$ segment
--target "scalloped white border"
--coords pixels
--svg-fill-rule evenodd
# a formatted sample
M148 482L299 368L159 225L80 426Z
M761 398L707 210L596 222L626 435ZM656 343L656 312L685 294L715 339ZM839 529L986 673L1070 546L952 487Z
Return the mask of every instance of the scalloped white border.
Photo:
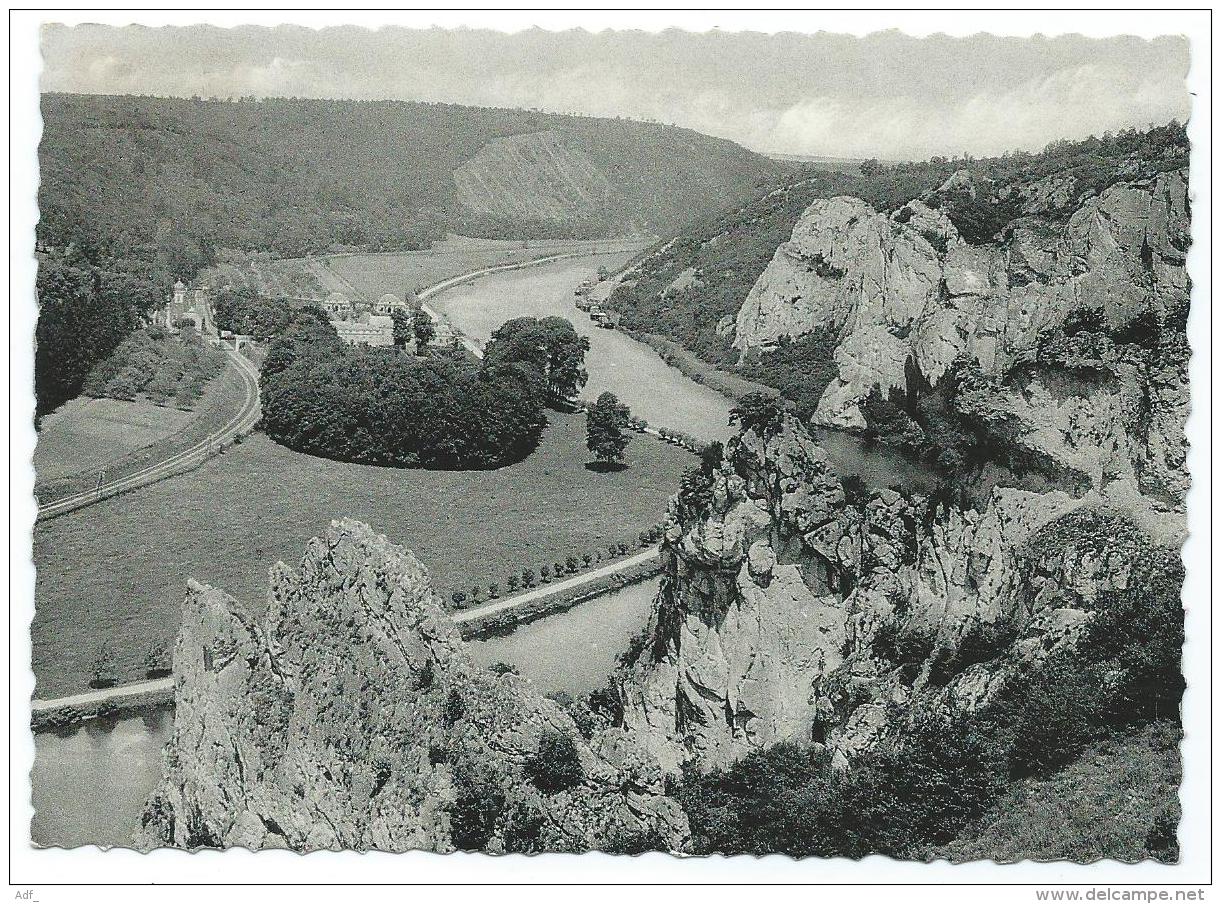
M800 897L871 897L915 900L978 899L981 890L947 889L946 884L985 883L1205 885L1210 880L1211 818L1210 660L1211 442L1211 40L1209 11L795 11L432 11L428 12L210 11L61 11L10 12L10 163L9 276L12 332L4 325L14 380L10 412L10 481L11 627L8 679L11 739L9 820L4 829L11 857L10 901L25 882L37 900L212 900L217 896L246 898L241 889L57 888L39 882L156 883L370 883L468 882L617 883L919 883L921 887L799 891ZM1187 263L1194 285L1190 322L1192 414L1187 427L1193 488L1189 498L1190 538L1185 547L1187 624L1183 811L1181 864L1171 867L1155 864L909 864L874 856L864 862L716 857L684 860L656 853L628 860L598 854L491 857L471 855L316 853L305 857L281 851L184 854L178 851L34 850L29 844L30 806L28 778L33 756L27 709L34 682L29 667L34 572L31 560L32 470L33 229L36 219L39 55L37 29L44 21L114 24L243 24L465 26L515 31L536 25L554 30L576 27L750 31L831 31L861 35L893 27L918 37L940 32L961 37L983 31L1004 35L1080 33L1089 36L1187 34L1192 44L1192 65L1187 84L1194 97L1190 124L1193 246ZM324 887L255 893L331 902L350 893ZM995 900L1036 901L1033 887L994 887L982 893ZM369 888L356 892L363 898L403 899L411 890ZM498 891L467 888L466 893L483 901ZM535 889L525 893L532 901L559 896ZM600 889L575 892L600 897ZM721 890L736 898L751 893Z

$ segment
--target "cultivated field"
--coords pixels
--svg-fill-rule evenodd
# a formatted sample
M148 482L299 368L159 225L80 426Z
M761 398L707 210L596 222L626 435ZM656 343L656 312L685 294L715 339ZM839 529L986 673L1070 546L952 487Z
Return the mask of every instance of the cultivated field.
M331 519L349 514L414 551L431 570L436 588L445 594L496 581L505 592L508 573L604 548L613 541L636 546L639 532L659 521L683 471L694 463L691 454L647 437L636 437L628 451L629 469L601 474L585 469L584 417L553 413L541 447L523 463L496 471L446 472L390 469L339 463L290 452L258 434L192 472L39 524L34 533L38 609L33 624L33 668L38 677L37 698L55 697L85 690L101 643L111 642L119 681L142 679L142 659L151 642L170 642L177 630L185 582L189 575L261 606L267 587L267 568L278 559L295 563L309 538L322 532Z

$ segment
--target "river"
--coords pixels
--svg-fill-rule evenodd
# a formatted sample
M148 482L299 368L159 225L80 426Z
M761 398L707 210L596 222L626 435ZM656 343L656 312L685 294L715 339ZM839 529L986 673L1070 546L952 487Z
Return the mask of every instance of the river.
M120 846L129 844L144 803L161 778L161 752L172 731L173 709L166 706L132 718L92 720L73 730L35 734L36 759L31 775L35 813L31 827L33 842L38 845L71 847L86 844ZM600 687L614 669L618 655L647 622L659 580L655 578L610 592L563 612L523 625L510 634L470 642L468 648L476 661L487 666L502 662L513 666L543 694L562 691L576 697Z
M574 288L582 281L595 276L599 267L613 268L627 262L629 254L570 259L532 268L492 274L440 293L430 300L437 310L469 336L483 344L504 321L520 316L561 316L571 321L578 332L591 340L585 363L590 378L581 395L590 400L608 389L652 425L682 431L703 440L725 439L733 432L728 422L732 400L704 385L698 384L664 361L653 349L619 331L596 328L575 305ZM849 433L824 429L816 437L841 475L857 475L871 486L899 486L928 493L937 484L937 475L891 448L868 443Z
M486 342L492 332L507 320L524 316L538 317L559 316L571 321L578 332L591 341L585 363L589 379L581 394L591 401L604 391L610 391L652 425L684 432L703 440L724 439L729 433L729 400L713 390L693 382L676 369L666 364L654 350L619 331L598 328L575 305L574 288L582 281L595 276L600 265L612 268L628 261L630 254L566 260L521 270L496 273L442 292L429 300L435 309L477 342Z

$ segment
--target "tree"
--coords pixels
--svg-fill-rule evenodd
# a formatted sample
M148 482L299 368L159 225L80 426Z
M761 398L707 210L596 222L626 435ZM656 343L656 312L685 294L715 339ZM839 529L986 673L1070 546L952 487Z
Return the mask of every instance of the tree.
M406 345L414 337L413 319L409 314L401 309L394 309L391 314L392 322L392 334L394 346L400 349L404 349Z
M627 406L622 404L612 392L603 392L595 403L587 409L587 447L595 456L599 462L609 464L623 461L625 451L631 439L630 433L625 431L630 412Z
M429 344L436 338L436 328L429 316L420 309L412 319L412 328L416 343L416 349L419 354L427 354Z
M554 404L566 406L589 379L584 367L584 357L589 348L589 338L577 334L571 322L561 317L548 317L540 320L530 317L521 317L508 321L495 331L485 347L485 361L498 365L514 363L527 365L543 379L549 399Z

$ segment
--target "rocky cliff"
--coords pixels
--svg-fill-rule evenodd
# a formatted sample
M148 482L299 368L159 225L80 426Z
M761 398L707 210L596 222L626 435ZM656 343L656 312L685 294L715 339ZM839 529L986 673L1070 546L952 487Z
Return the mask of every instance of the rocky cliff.
M914 371L934 386L956 361L971 360L987 374L1002 375L1027 359L1044 335L1086 312L1099 313L1106 330L1146 332L1181 315L1189 294L1185 262L1190 230L1185 170L1115 185L1067 210L1068 189L1052 180L1006 188L1004 202L1018 205L1017 214L989 243L968 244L942 208L944 197L973 192L972 180L964 171L923 200L912 200L888 216L855 198L837 197L812 203L751 291L736 318L734 344L741 353L772 347L782 336L797 338L819 328L837 335L836 376L824 392L814 419L821 424L852 429L866 426L861 402L874 390L905 389Z
M888 490L846 492L821 450L793 418L778 414L730 441L721 464L691 477L671 506L666 543L667 569L644 647L618 680L624 725L669 770L688 764L712 770L783 739L827 745L841 766L895 728L895 714L928 707L972 711L991 701L1015 672L1078 640L1100 592L1124 589L1133 570L1154 558L1155 539L1097 493L1081 497L997 487L980 510ZM1180 522L1168 527L1179 543Z
M385 850L477 848L492 851L682 849L687 830L682 810L662 794L662 774L625 732L613 728L586 739L560 705L538 696L515 673L497 674L475 666L430 589L427 573L414 557L360 523L345 519L311 542L298 568L275 565L265 613L255 617L220 590L191 583L174 657L176 706L174 734L165 751L165 780L147 804L136 842L143 846Z

